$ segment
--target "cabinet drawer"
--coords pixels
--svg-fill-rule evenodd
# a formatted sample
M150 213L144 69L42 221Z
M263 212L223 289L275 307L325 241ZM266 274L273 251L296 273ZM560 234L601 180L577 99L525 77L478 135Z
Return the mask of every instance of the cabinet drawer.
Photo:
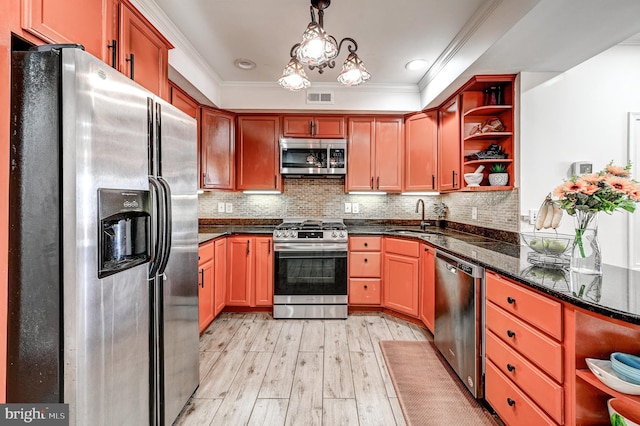
M486 365L485 386L485 397L488 403L493 407L505 424L510 425L526 426L555 425L556 423L551 419L530 399L520 390L507 379L491 361L487 361Z
M385 253L393 253L413 257L419 257L419 241L412 241L404 239L392 238L385 238Z
M381 237L349 237L349 251L381 251Z
M376 278L381 278L381 253L369 252L353 252L349 254L349 277Z
M486 326L490 330L504 342L559 382L563 382L562 361L562 346L557 342L498 307L491 302L487 302L486 307Z
M496 367L534 401L559 424L563 424L563 388L524 358L511 349L490 331L486 331L486 358L492 361Z
M550 335L558 340L562 340L562 308L560 303L538 294L519 285L511 282L493 273L487 273L486 280L486 297L497 305Z
M381 279L351 278L349 280L349 290L348 303L351 305L381 305Z
M206 262L212 260L214 256L214 241L209 241L199 245L198 251L199 261L199 266Z

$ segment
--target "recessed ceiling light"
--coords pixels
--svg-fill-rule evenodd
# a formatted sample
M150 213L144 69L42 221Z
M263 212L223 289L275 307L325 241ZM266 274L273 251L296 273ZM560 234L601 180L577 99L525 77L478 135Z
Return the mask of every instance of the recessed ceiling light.
M242 59L237 59L234 61L234 65L238 68L244 70L251 70L256 68L256 63L248 59L244 59L240 58Z
M423 59L417 59L407 62L405 68L409 70L420 70L426 68L427 64L427 61Z

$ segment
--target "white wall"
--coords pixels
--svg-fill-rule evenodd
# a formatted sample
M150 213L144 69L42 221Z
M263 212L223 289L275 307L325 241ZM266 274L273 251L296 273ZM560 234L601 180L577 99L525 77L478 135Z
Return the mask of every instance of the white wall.
M625 165L628 159L628 111L640 111L640 46L617 46L557 76L546 73L521 73L520 136L520 181L521 195L520 208L523 215L531 209L538 209L545 196L566 178L571 163L578 161L592 161L595 170L599 170L612 160L619 165ZM640 230L636 228L634 235L629 235L627 212L616 212L612 215L601 214L599 221L599 238L605 263L626 267L628 259L628 238L640 239ZM565 214L559 232L573 234L573 218ZM521 231L530 231L533 227L522 221ZM633 172L637 178L639 164L634 164Z

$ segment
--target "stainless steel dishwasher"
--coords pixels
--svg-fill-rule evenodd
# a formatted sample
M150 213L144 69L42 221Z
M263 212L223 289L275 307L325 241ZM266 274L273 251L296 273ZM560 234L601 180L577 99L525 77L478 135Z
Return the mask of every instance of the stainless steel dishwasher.
M436 250L435 293L435 326L434 341L436 346L475 398L482 398L484 394L482 364L482 334L483 322L482 302L483 284L485 272L484 268Z

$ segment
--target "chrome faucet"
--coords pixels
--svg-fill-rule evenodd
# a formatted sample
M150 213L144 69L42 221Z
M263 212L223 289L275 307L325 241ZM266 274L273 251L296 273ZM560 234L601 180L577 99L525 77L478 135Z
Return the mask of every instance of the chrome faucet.
M425 205L423 199L418 199L416 204L416 208L415 212L418 213L420 205L422 206L421 218L420 229L425 231L427 224L425 221Z

